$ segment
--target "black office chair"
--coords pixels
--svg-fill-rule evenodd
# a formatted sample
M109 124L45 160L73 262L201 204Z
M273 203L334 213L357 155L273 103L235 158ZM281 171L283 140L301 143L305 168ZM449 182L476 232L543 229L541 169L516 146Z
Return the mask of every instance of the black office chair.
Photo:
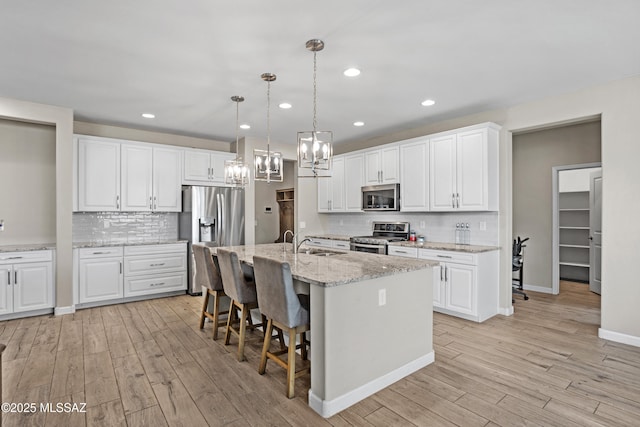
M513 242L512 255L512 273L518 272L518 278L512 278L512 294L522 295L525 301L529 299L528 295L523 290L523 277L524 255L523 248L527 246L523 244L530 238L521 239L519 235ZM511 302L516 302L513 298Z

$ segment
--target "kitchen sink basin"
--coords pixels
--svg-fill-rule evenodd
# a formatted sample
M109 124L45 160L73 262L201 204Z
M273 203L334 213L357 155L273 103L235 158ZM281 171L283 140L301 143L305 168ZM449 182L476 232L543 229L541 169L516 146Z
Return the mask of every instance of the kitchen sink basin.
M305 250L300 250L299 253L317 256L328 256L339 255L343 252L337 252L320 249L303 249Z

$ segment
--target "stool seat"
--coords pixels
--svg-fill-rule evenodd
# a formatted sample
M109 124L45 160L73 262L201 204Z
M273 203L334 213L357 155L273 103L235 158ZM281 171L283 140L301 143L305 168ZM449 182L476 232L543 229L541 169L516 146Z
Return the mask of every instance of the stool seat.
M254 271L258 301L262 315L266 317L267 321L259 371L261 375L265 373L267 360L271 359L287 371L287 382L286 393L289 398L294 398L294 390L295 378L310 372L309 367L296 372L295 367L296 348L300 348L302 359L307 360L307 346L308 342L305 338L305 332L310 330L310 301L308 295L299 295L295 293L290 267L288 263L264 257L253 256ZM271 334L274 326L288 332L289 340L289 345L287 349L276 352L270 352ZM287 352L287 361L282 360L279 356ZM295 345L298 334L300 338L300 346Z
M217 340L218 329L221 325L220 319L223 315L228 314L228 311L220 311L220 298L225 295L218 265L217 258L211 251L210 247L198 242L192 246L195 262L195 284L201 286L204 295L204 299L200 319L199 328L203 330L205 317L210 319L213 323L213 339ZM213 311L208 311L210 295L214 297L213 306Z

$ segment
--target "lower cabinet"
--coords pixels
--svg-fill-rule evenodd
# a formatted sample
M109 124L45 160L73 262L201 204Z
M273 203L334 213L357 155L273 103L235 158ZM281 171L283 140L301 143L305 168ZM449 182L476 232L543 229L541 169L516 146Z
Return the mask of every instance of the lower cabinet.
M437 266L433 268L433 307L434 311L456 316L469 320L481 322L493 316L498 313L499 299L499 262L498 251L475 253L417 248L391 245L388 249L388 255L425 259L440 262Z
M0 316L34 311L48 310L54 307L53 250L48 250L37 251L0 253Z
M186 290L187 284L186 253L186 243L142 245L79 249L78 254L78 304L97 305L102 302L107 303L117 303L129 298Z
M343 250L350 250L350 242L345 240L324 239L320 238L309 238L309 241L305 242L308 246L329 248Z

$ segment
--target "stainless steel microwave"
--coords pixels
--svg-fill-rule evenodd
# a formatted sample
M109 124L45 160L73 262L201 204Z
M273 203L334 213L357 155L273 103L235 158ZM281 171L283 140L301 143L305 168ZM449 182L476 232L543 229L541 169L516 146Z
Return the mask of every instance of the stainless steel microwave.
M400 207L400 184L385 184L381 185L367 186L362 187L362 211L399 211Z

